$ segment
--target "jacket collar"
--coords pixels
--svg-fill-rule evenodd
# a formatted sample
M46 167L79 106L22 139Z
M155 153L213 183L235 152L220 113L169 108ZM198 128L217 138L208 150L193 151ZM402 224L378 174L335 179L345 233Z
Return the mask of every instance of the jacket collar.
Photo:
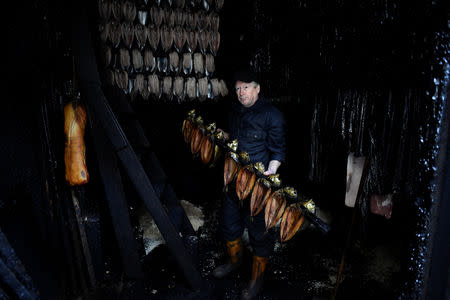
M263 107L266 102L266 100L263 96L259 95L258 100L250 107L245 107L235 98L233 102L232 103L232 109L237 112L240 113L244 113L252 111L258 111Z

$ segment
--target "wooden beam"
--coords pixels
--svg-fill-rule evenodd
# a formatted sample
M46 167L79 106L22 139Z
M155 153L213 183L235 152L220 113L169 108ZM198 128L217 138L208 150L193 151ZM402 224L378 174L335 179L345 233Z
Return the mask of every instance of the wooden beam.
M98 121L102 126L105 134L111 144L114 151L118 156L123 166L134 185L138 193L147 207L166 242L170 251L174 256L181 268L187 280L190 284L192 288L198 290L203 286L203 281L193 262L192 258L187 251L178 232L175 229L154 191L153 187L139 160L127 139L109 104L102 91L95 56L90 39L89 22L84 6L81 4L73 7L73 52L76 59L76 64L79 77L80 92L87 100L87 104L92 118Z

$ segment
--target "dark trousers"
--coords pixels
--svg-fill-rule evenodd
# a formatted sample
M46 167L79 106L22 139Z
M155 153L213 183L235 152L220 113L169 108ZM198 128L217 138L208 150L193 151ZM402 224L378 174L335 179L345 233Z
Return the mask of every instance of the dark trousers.
M228 192L224 192L223 197L221 223L222 234L225 241L232 241L242 236L245 226L248 230L250 243L254 251L254 254L258 256L265 257L269 256L273 251L275 239L274 232L271 230L266 232L264 216L264 210L254 217L250 217L250 196L244 201L242 206L233 189Z

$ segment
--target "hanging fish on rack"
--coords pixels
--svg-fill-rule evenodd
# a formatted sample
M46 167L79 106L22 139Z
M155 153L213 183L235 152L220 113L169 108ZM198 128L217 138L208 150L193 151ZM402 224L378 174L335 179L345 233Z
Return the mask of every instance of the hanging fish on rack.
M184 81L183 77L179 76L178 76L174 78L173 87L173 92L179 103L180 102L184 100L185 93L184 88Z
M220 18L218 14L214 12L213 13L209 15L210 20L210 24L209 28L211 31L218 32L219 30L219 26Z
M149 32L147 27L139 23L137 24L136 24L134 29L135 39L137 46L140 49L138 50L143 50L147 41Z
M200 13L201 12L197 11L193 13L194 21L194 25L195 23L194 28L195 30L199 30L201 29L200 26Z
M182 132L184 140L186 143L190 143L194 127L195 113L195 109L193 109L188 112L186 117L182 125Z
M211 24L211 18L209 14L205 12L200 12L199 17L199 29L201 30L205 30L205 31L209 29Z
M201 53L205 55L207 51L208 47L208 46L210 43L211 35L210 37L210 32L205 30L200 30L202 31L198 31L198 43Z
M103 21L108 21L111 15L112 11L112 3L109 1L100 1L102 0L98 1L98 8L100 19Z
M191 31L186 31L187 34L186 41L187 50L192 53L193 52L197 49L198 40L198 36L195 31L189 30Z
M253 165L246 165L239 170L238 175L236 181L236 192L239 200L243 201L244 200L249 196L252 191L256 179L256 175L253 170Z
M265 219L266 231L273 227L278 223L282 216L286 206L286 200L284 194L284 189L278 189L272 193L267 202L265 208Z
M193 131L190 143L191 154L195 155L200 152L201 144L204 135L204 131L203 120L201 116L198 116L195 120L195 124L194 131Z
M132 56L131 54L132 60L132 64L135 72L142 72L144 64L143 62L143 58L142 54L138 49L134 48L132 51Z
M246 199L250 194L253 188L254 184L256 180L256 175L254 165L248 163L250 160L247 152L242 152L240 155L240 160L244 166L239 170L236 181L236 192L238 199L242 201Z
M120 69L126 71L127 71L130 69L131 65L131 60L129 50L124 48L121 48L119 51L119 61Z
M209 37L208 42L209 48L212 55L216 56L220 45L220 33L217 31L209 31L208 34Z
M188 77L185 81L185 85L186 95L187 95L189 100L194 100L197 96L197 83L195 78L193 77Z
M161 36L159 27L153 26L155 25L150 24L148 28L148 35L149 43L153 51L155 52L157 51L160 40L160 36Z
M172 47L174 36L174 32L165 25L163 26L162 26L160 31L161 37L160 36L161 44L162 48L164 52L166 52Z
M205 57L205 72L206 76L211 77L215 70L215 67L214 56L209 53L207 53Z
M183 28L184 28L186 16L186 12L180 9L176 9L174 12L175 14L175 18L174 22L175 26L179 26Z
M121 28L120 23L116 22L111 22L109 28L109 33L108 35L111 42L114 48L118 48L121 40Z
M122 23L120 27L121 31L121 39L124 45L129 49L131 48L134 38L134 28L133 24L124 22L125 23Z
M204 75L205 70L204 57L201 53L196 52L195 54L194 52L194 58L193 62L194 72L197 76L201 76Z
M180 70L180 61L178 53L175 51L174 51L169 54L169 72L173 74L178 74Z
M159 28L161 25L163 21L164 16L164 12L162 8L156 6L152 6L150 9L150 15L151 21L154 25L155 26Z
M187 35L185 30L180 26L176 26L174 29L174 44L175 50L179 53L181 53L183 49L184 45L186 41Z
M121 6L122 11L122 15L123 19L127 22L132 22L135 20L136 16L136 7L134 3L130 1L126 1L122 3L122 8Z
M144 67L146 72L152 72L155 70L156 64L156 59L153 54L153 53L150 49L146 49L144 53Z
M153 74L148 76L148 81L150 90L150 94L154 96L157 99L159 99L161 95L161 92L159 79L157 75L155 74Z
M208 78L206 77L202 77L197 80L198 86L198 97L199 101L205 101L208 96Z
M129 81L128 78L128 74L126 71L122 70L123 71L119 71L114 75L116 75L115 77L116 85L126 93L128 93L128 85Z
M214 122L208 125L207 125L205 129L205 133L201 142L200 157L202 161L202 163L206 165L210 162L213 155L214 147L215 146L214 139L214 134L216 130L216 125Z
M238 140L236 139L226 144L228 145L227 146L230 150L226 155L224 165L224 190L228 192L228 186L234 179L240 168L239 157L237 153L236 152L238 144Z
M130 94L131 100L134 101L137 96L137 95L142 94L142 93L144 89L144 75L142 74L136 74L136 79L135 77L134 82L132 90Z
M171 10L167 9L163 12L165 12L165 23L169 28L173 28L175 23L175 11L170 9Z
M111 7L112 17L116 20L114 21L120 22L122 18L122 12L121 3L118 1L113 1Z
M268 200L272 194L272 186L276 188L280 186L281 182L279 178L279 174L270 175L268 179L262 177L258 178L256 182L251 196L250 205L250 215L253 217L260 213L265 207ZM261 166L256 166L255 167L259 173L257 175L261 176L265 169L261 162ZM260 170L259 167L263 167Z
M192 12L188 12L186 15L185 24L189 30L194 31L195 31L196 27L195 18L195 14Z
M183 68L183 74L187 75L191 73L192 71L193 65L192 54L188 52L189 53L184 53L183 56L182 66Z
M224 139L224 135L222 131L216 131L213 138L214 142L212 158L210 161L210 163L209 167L214 167L222 153L221 148L218 144L218 142L221 143L223 143L225 138Z
M282 219L280 227L280 238L281 242L285 242L291 239L297 232L304 221L304 214L303 214L299 203L291 203L285 210Z
M168 101L172 100L173 95L172 88L172 77L168 76L165 76L163 79L162 89L162 93L164 96Z
M287 203L292 203L288 205L283 214L280 227L280 236L281 242L285 242L292 238L298 230L302 224L304 220L304 216L300 207L300 203L298 201L298 196L297 192L294 188L290 187L285 187L284 191Z

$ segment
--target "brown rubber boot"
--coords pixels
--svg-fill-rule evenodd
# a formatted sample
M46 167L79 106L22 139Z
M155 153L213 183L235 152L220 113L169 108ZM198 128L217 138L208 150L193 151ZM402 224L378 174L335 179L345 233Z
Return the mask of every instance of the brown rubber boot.
M216 278L221 279L227 276L231 273L238 269L238 267L242 264L243 258L243 247L241 238L235 239L237 240L227 242L226 244L228 251L229 257L230 257L229 261L225 264L219 266L212 271L212 275Z
M255 255L253 257L252 272L252 276L247 288L243 290L241 295L241 299L246 300L254 299L257 296L261 289L263 284L263 278L264 272L266 268L267 262L267 257L260 257Z

